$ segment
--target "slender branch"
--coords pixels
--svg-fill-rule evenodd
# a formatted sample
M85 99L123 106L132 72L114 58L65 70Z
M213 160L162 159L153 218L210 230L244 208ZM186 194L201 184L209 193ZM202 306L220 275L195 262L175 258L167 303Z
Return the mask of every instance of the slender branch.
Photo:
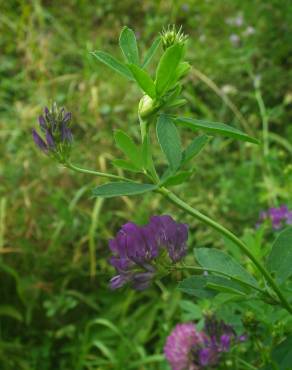
M257 268L262 274L270 285L278 297L282 305L288 312L292 314L292 308L289 303L284 296L276 283L270 274L262 264L257 259L243 242L239 238L226 228L202 213L195 209L190 206L179 198L172 192L165 188L161 188L159 192L165 196L169 200L177 206L204 223L210 226L226 237L238 246L245 255L247 255Z
M91 170L79 167L71 163L67 162L65 165L65 167L77 172L88 174L100 177L108 178L116 180L124 181L129 182L134 182L134 181L125 177L97 171L93 170Z

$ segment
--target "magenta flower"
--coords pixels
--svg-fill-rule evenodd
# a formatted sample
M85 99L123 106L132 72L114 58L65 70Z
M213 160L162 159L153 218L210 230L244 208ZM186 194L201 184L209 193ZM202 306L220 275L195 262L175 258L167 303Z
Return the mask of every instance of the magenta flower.
M164 349L165 356L173 370L199 370L211 367L217 366L220 362L223 353L229 352L232 346L246 340L245 335L237 336L231 325L227 325L223 321L219 321L212 317L206 318L204 331L200 332L197 331L195 325L191 323L179 324L175 327L167 339Z
M193 349L199 346L203 345L205 338L204 334L197 331L195 325L192 323L186 323L182 324L177 324L167 339L164 349L165 356L171 366L172 370L196 370L200 368L194 363L193 358Z
M165 251L170 260L168 264L177 262L183 258L186 253L186 242L188 238L188 227L184 224L176 223L170 216L165 215L161 216L152 216L148 225L143 226L139 226L131 222L124 224L115 238L109 241L109 246L114 255L110 258L110 263L116 270L118 274L111 279L110 284L112 289L117 289L129 283L137 290L143 290L148 287L156 272L158 263L157 259L165 257L163 251Z

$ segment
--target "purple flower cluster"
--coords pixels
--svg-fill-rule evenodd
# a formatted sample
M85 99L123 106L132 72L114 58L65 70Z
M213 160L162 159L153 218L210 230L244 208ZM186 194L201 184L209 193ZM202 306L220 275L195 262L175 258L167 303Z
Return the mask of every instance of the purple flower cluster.
M173 330L167 339L164 349L165 356L173 370L200 370L208 367L216 366L220 362L221 354L230 350L232 344L238 343L246 340L245 336L236 336L235 332L231 326L226 324L222 321L218 321L213 317L206 319L204 331L200 332L198 331L193 323L178 324Z
M71 119L71 112L65 112L64 108L59 109L56 104L52 104L54 105L50 111L46 106L43 115L39 116L39 124L40 130L44 137L43 139L34 128L32 132L33 139L35 143L44 153L48 155L52 155L61 161L65 159L68 155L70 151L72 139L72 135L71 131L69 127Z
M137 290L143 290L147 288L157 271L156 264L158 258L164 258L166 254L173 263L180 261L186 255L186 242L188 238L188 227L186 224L176 223L171 216L165 215L161 216L153 216L148 224L144 226L139 226L134 223L129 222L123 226L114 239L110 240L109 246L114 255L110 258L110 263L116 270L118 274L111 279L110 284L112 289L117 289L129 283Z
M292 211L288 209L287 205L283 205L279 207L278 208L274 207L260 213L259 221L257 224L258 227L262 222L266 221L264 220L269 220L272 224L273 229L277 230L281 229L284 225L291 225L292 223Z

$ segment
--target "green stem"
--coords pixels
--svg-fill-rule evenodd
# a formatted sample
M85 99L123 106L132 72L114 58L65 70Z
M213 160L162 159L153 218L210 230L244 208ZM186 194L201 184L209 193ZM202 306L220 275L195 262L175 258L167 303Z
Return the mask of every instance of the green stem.
M99 172L100 171L91 170L83 168L76 166L69 162L65 164L65 168L66 167L77 172L88 174L100 177L108 178L116 180L131 182L135 182L133 180L126 178L122 176L115 175L107 173Z
M204 223L210 226L216 230L237 245L245 255L247 255L257 268L262 274L270 285L279 299L282 305L288 312L292 314L292 308L284 296L276 283L270 274L266 269L257 259L243 242L239 238L226 228L202 213L195 209L190 206L179 198L172 192L165 188L162 188L158 191L162 194L169 200L177 206Z
M141 139L142 143L143 143L147 134L148 130L148 122L142 118L141 117L139 114L139 119L141 135Z
M269 153L269 118L267 112L261 93L260 88L258 84L256 84L255 96L259 107L263 128L262 126L263 134L263 142L264 156L267 157Z
M142 118L139 114L139 118L141 135L141 141L145 151L144 155L145 155L147 159L146 162L147 162L146 167L146 177L147 175L147 171L148 171L150 175L152 180L155 184L159 182L159 177L156 171L155 166L153 162L152 153L151 154L150 144L149 129L150 121Z

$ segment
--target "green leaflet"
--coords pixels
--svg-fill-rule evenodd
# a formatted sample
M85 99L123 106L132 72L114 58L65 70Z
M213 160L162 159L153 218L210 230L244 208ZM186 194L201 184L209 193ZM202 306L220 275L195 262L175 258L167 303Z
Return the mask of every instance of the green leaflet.
M220 135L233 138L244 141L253 143L258 144L259 142L258 140L249 136L237 129L231 126L222 123L216 122L212 122L204 120L200 120L189 118L178 117L174 119L176 124L189 128L193 130L197 130L199 129L207 133L215 135Z
M137 168L142 168L143 166L143 161L142 154L141 150L127 134L121 130L116 130L114 134L114 136L116 143L118 147L130 160Z
M219 292L229 293L238 295L242 296L247 294L249 292L246 288L235 282L226 278L220 276L208 275L204 276L200 275L193 275L181 281L178 285L178 289L190 295L195 296L199 298L211 298L215 296Z
M132 81L133 79L131 72L126 65L125 65L116 59L111 55L105 52L101 51L95 51L90 53L95 56L98 60L120 74L121 75Z
M114 159L113 161L112 159L112 164L117 167L132 172L137 173L142 171L130 162L122 159Z
M153 57L158 49L159 46L161 42L161 38L160 36L156 38L149 49L148 50L145 56L142 66L144 68L150 63Z
M162 150L167 158L171 172L175 172L179 168L181 161L182 157L181 144L180 137L177 129L172 119L168 116L163 114L159 116L156 129L157 135L158 140Z
M268 258L267 265L270 272L274 274L277 280L281 283L285 282L292 274L292 227L289 227L280 233L276 239L273 245L272 250Z
M119 44L122 51L128 63L132 63L136 65L139 65L139 54L136 39L135 34L133 30L127 27L124 27L121 32L119 40Z
M158 65L156 73L156 92L159 97L164 95L170 85L173 84L175 75L176 75L176 70L183 56L184 46L177 44L168 48L162 56Z
M185 182L191 176L192 172L193 171L183 171L178 173L173 176L168 177L163 183L164 186L173 186L181 184Z
M93 190L93 195L105 198L109 198L118 196L135 195L144 193L149 192L154 190L158 187L157 186L152 184L148 184L124 182L112 182L114 183L109 183L99 186L94 189Z
M154 82L149 74L144 70L134 64L130 64L129 67L133 75L133 76L142 90L149 96L153 99L155 99L156 95L156 91Z
M183 151L182 156L182 164L184 164L191 160L194 156L198 155L208 141L208 136L206 135L201 135L193 139L193 140L187 148Z
M194 250L195 256L200 265L204 268L217 271L235 278L239 279L244 282L253 286L258 287L258 284L255 278L248 273L240 264L227 254L217 249L211 248L195 248Z

